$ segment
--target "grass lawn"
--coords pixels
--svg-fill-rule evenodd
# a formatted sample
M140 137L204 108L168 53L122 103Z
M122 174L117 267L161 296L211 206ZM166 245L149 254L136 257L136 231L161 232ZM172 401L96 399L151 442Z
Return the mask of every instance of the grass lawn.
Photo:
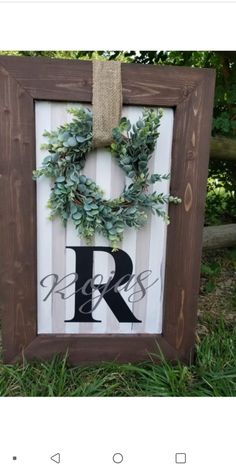
M236 396L236 250L227 250L215 251L203 256L201 284L199 300L199 314L196 344L196 355L194 364L188 366L179 364L172 365L161 358L159 365L152 361L134 365L130 364L105 363L87 367L70 367L65 359L57 358L50 362L38 362L13 366L0 364L0 396Z

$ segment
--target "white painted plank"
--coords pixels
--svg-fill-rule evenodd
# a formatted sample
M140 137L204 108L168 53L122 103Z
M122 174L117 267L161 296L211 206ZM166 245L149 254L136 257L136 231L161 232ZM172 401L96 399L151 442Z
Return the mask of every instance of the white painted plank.
M124 333L161 332L162 320L163 286L164 281L165 265L166 227L160 218L151 216L145 227L137 232L135 229L127 229L120 247L130 255L133 263L133 273L138 274L141 270L151 269L153 272L149 283L159 276L159 282L148 291L146 297L137 303L128 300L136 288L127 293L121 292L123 297L133 311L136 317L143 320L143 323L119 323L105 301L101 302L93 314L94 319L102 320L102 323L64 323L64 319L72 319L74 312L74 297L67 298L65 302L58 299L59 295L49 298L46 305L42 302L42 290L39 290L38 317L39 332L96 333ZM40 179L37 185L38 189L37 201L38 215L38 275L49 273L54 269L65 275L75 271L75 252L64 247L74 245L78 246L85 244L77 234L72 222L67 223L66 233L60 232L60 221L54 221L53 225L47 220L48 210L42 207L44 202L48 200L50 189L48 179ZM84 174L92 178L103 188L106 198L114 198L120 194L124 187L124 183L130 182L107 151L100 149L87 156ZM165 109L161 122L160 133L156 149L150 163L150 170L159 173L170 173L173 120L173 110ZM45 102L36 103L37 160L38 167L44 155L39 150L39 141L45 142L41 135L44 129L55 129L58 125L71 120L71 116L66 111L72 104L60 103L53 103L53 120L51 120L50 104ZM102 252L96 252L94 258L94 275L101 272L106 282L115 268L113 257ZM135 123L142 113L142 107L123 107L123 116L130 118L131 122ZM169 181L154 184L159 192L169 193ZM102 235L95 235L93 245L108 246L108 242ZM45 231L47 235L47 244L40 242ZM74 291L74 286L66 290L66 296ZM46 316L46 306L48 315Z
M101 187L104 192L104 197L108 199L110 198L111 188L111 155L107 150L101 149L96 150L96 183ZM93 313L93 318L100 321L101 319L101 323L95 323L93 328L94 332L98 333L102 333L106 332L107 319L111 316L113 316L111 310L103 298ZM104 252L94 252L94 271L93 275L101 274L103 278L103 282L106 283L110 275L109 270L109 260L111 257L110 255ZM95 237L95 246L108 246L109 244L105 237L102 235L97 234ZM99 290L94 291L94 296L98 297L100 294Z
M159 282L148 290L147 305L147 315L145 325L145 332L150 333L161 333L162 331L163 300L165 269L166 236L167 232L167 226L162 219L152 215L151 220L150 250L149 255L149 267L152 271L151 280L153 281L157 278L159 278ZM159 129L160 133L157 144L154 161L154 172L160 174L170 174L172 141L173 119L173 111L170 109L164 109L164 112ZM160 193L169 194L170 179L160 182L156 182L153 187ZM168 210L167 204L164 206L166 213Z
M123 190L125 185L125 175L122 169L118 165L118 164L114 158L110 158L111 164L110 170L111 168L110 180L111 178L110 197L111 199L119 197ZM108 333L120 333L121 328L120 324L114 315L110 309L107 318L106 325L106 329ZM115 264L114 260L111 255L108 262L109 263L109 267L108 271L110 275L115 269ZM123 243L119 243L118 246L120 249ZM106 243L109 245L109 242Z
M136 267L136 251L137 235L137 231L133 228L127 228L124 232L124 237L122 242L121 247L130 257L132 261L133 265L133 273L135 273ZM140 107L131 107L127 106L122 109L122 116L127 117L130 121L133 125L138 119L140 115ZM120 292L123 298L129 307L132 312L133 306L133 302L128 300L132 294L134 290L127 291L122 291ZM120 333L132 333L133 324L131 323L120 323ZM125 176L125 184L127 188L132 182L132 181L129 177ZM139 327L141 325L138 323Z
M76 287L74 282L71 286L66 289L66 295L65 308L65 319L68 320L73 319L75 312L75 299L74 295ZM68 276L67 280L70 284L74 279L74 275L72 275L76 273L76 260L75 251L68 248L66 251L66 275ZM80 246L82 241L75 230L73 222L69 221L67 224L66 233L66 246ZM83 325L76 322L68 323L67 321L65 328L65 333L72 333L77 334L83 329Z
M48 179L44 177L36 181L37 197L37 275L38 297L37 306L38 304L37 323L38 333L48 333L52 332L52 298L50 297L45 301L43 301L48 291L46 288L42 288L40 284L40 280L53 272L52 265L52 222L48 219L49 211L46 207L50 194L50 185ZM42 135L45 129L50 130L51 128L51 104L48 102L36 102L35 107L36 129L36 165L38 169L47 153L47 151L41 150L41 146L45 139ZM53 279L51 278L44 282L50 287Z
M66 230L59 218L54 218L52 222L52 239L53 243L52 247L53 265L53 272L57 274L61 280L64 276L66 271ZM65 333L65 301L59 294L54 292L52 296L52 333ZM51 105L51 129L54 130L58 128L62 123L66 122L67 118L66 108L65 104L56 103L52 102Z

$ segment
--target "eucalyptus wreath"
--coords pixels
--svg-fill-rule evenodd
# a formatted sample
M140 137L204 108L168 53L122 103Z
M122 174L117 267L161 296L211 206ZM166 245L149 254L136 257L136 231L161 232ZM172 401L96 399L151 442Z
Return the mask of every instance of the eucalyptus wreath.
M139 229L144 225L150 212L163 218L165 222L169 222L168 216L162 206L166 203L171 202L176 203L181 202L179 198L159 193L155 190L150 191L150 186L164 179L168 179L169 175L150 174L148 164L156 145L159 134L158 130L162 114L161 109L157 112L152 109L144 110L140 119L132 126L128 118L122 118L118 127L113 129L113 141L109 148L112 155L127 177L129 181L118 198L106 199L102 190L94 181L82 173L85 163L87 154L92 150L92 112L85 107L68 110L73 117L71 122L62 125L52 132L45 131L44 135L49 141L41 146L48 151L49 155L45 157L40 168L33 173L35 179L44 175L53 180L48 206L51 211L51 218L59 216L65 225L70 218L74 223L75 227L81 237L90 245L96 232L104 235L109 241L112 247L116 249L123 236L124 231L127 226Z

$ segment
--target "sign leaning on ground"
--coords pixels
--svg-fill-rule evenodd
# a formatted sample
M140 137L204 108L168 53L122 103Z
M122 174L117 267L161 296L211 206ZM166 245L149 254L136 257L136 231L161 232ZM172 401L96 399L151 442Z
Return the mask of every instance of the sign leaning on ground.
M64 60L1 56L0 60L1 196L1 286L3 354L6 362L13 362L22 357L46 359L58 353L67 353L72 363L105 360L138 361L161 352L169 359L190 360L193 351L200 267L203 221L215 74L213 70L190 68Z

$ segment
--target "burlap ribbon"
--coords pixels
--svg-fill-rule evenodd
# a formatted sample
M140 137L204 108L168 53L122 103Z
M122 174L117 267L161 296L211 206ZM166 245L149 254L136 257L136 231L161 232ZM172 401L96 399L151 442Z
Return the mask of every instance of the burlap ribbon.
M108 145L112 142L112 129L118 126L120 120L122 108L122 92L121 69L121 63L116 61L108 61L104 62L98 61L93 61L93 97L92 101L93 109L93 147L104 147Z

